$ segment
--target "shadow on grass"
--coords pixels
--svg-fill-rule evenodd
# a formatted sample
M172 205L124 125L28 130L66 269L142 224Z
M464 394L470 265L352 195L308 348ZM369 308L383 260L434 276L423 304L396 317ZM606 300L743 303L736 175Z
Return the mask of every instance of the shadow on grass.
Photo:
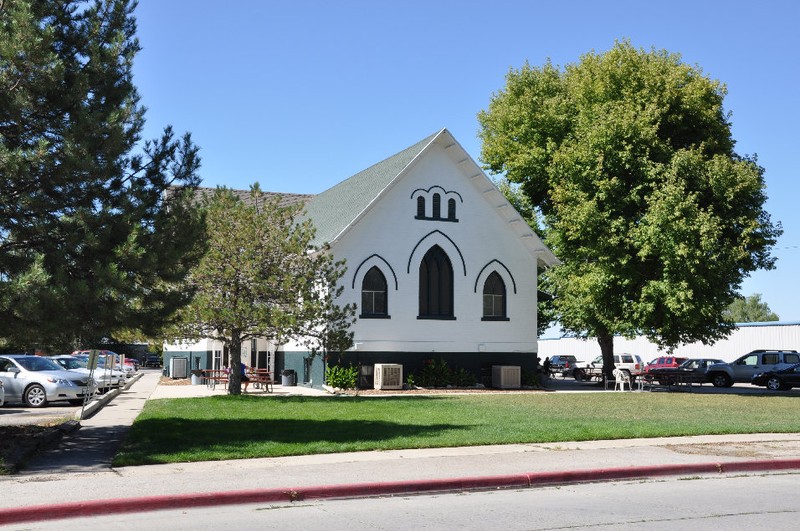
M469 427L452 424L419 425L370 420L257 419L200 419L160 418L136 421L114 462L116 466L152 464L184 460L195 460L191 455L198 455L198 460L266 457L380 449L382 442L398 439L428 438L453 430L463 430ZM307 401L316 399L300 398L292 401Z

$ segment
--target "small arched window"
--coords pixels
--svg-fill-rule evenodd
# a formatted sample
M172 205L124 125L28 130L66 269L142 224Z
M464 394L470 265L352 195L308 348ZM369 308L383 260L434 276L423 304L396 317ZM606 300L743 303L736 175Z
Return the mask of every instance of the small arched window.
M425 217L425 199L422 195L417 198L417 213L416 217L420 219L424 219Z
M388 317L387 292L387 283L385 277L378 267L374 266L366 273L362 282L362 291L361 318L383 318Z
M448 214L447 219L450 221L455 221L456 219L456 203L455 199L449 199L448 202Z
M499 274L495 271L488 276L484 284L483 291L483 320L507 320L506 311L506 289L503 281Z
M441 219L441 197L439 193L434 193L432 199L432 204L433 208L432 217L435 220Z

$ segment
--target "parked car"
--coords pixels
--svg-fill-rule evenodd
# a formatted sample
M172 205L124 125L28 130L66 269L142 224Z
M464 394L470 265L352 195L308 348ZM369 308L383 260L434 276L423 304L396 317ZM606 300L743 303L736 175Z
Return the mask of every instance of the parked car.
M130 365L125 365L122 361L122 357L112 351L106 350L99 350L98 367L106 368L106 366L113 370L121 371L125 373L126 379L133 378L136 369ZM81 350L72 352L72 355L89 359L88 358L91 352L90 350Z
M64 369L92 376L96 383L98 389L102 394L112 389L117 388L124 384L125 376L124 372L109 370L105 370L102 368L98 368L93 371L89 369L87 359L69 355L57 355L50 358L63 367Z
M753 385L764 386L768 389L773 391L782 390L789 390L794 387L800 387L800 363L781 369L775 369L768 371L757 373L752 377L751 382Z
M0 380L0 406L1 408L4 404L5 399L4 386L2 380Z
M639 355L624 353L614 355L614 363L615 367L625 372L630 376L638 376L643 374L644 363ZM576 380L587 380L602 373L603 365L603 357L600 355L592 361L583 366L576 369L573 374Z
M560 374L562 377L571 376L578 364L576 357L571 355L558 355L550 357L550 374Z
M794 350L756 350L742 356L731 363L722 363L711 365L707 370L707 378L715 387L731 387L735 382L742 383L751 382L753 376L757 373L780 369L790 365L800 363L800 353Z
M677 368L688 359L684 357L663 356L655 359L645 365L644 372L646 373L652 370L671 368Z
M2 380L5 393L5 401L23 401L27 406L36 408L46 406L48 402L65 400L74 405L82 404L86 394L91 394L91 387L89 377L65 370L51 359L42 356L20 355L1 355L0 360L0 380Z
M669 385L679 381L678 378L672 377L672 373L678 373L683 377L679 380L687 381L686 373L690 373L689 381L702 384L708 381L706 373L708 367L714 364L720 363L724 363L723 360L712 358L691 358L686 360L677 367L651 368L646 373L652 380L656 381L661 385Z
M161 357L157 355L148 355L145 357L144 366L147 367L161 367Z

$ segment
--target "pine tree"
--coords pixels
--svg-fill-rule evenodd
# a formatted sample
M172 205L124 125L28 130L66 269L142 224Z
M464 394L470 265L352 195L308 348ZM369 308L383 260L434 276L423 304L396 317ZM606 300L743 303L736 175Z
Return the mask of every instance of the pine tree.
M54 0L18 0L0 3L0 347L62 349L111 337L119 329L138 329L149 334L191 296L178 285L200 254L198 243L202 241L202 218L189 204L190 188L198 184L199 153L188 134L178 140L168 126L159 139L141 143L144 114L132 76L132 63L139 48L133 11L136 3L123 0L74 1Z

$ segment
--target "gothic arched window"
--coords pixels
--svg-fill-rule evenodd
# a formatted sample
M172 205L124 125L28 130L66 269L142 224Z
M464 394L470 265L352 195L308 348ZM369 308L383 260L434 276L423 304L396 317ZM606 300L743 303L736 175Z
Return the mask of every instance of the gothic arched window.
M378 267L374 266L366 273L362 282L362 294L361 313L360 317L365 318L384 317L388 317L387 292L387 283L385 277Z
M488 276L484 284L483 291L483 320L502 320L506 319L506 289L503 281L499 274L495 271Z
M454 317L453 308L453 269L449 258L441 247L434 245L425 255L420 263L419 274L419 318L449 319Z

